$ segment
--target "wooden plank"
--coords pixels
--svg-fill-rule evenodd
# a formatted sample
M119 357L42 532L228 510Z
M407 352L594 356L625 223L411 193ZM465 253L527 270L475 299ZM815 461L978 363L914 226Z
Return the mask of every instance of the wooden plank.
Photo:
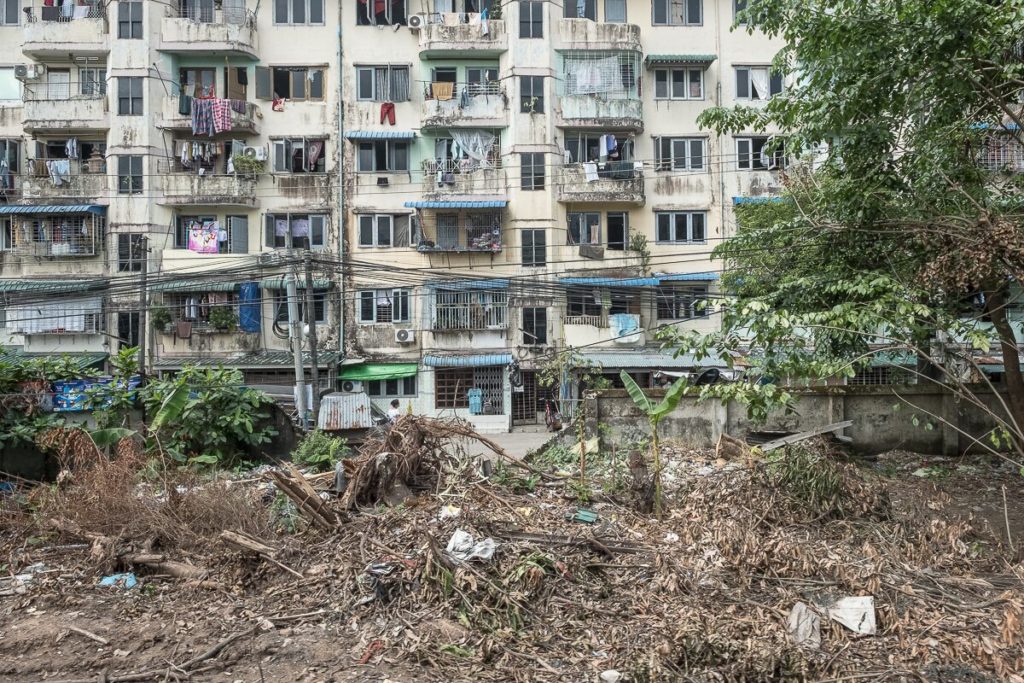
M763 452L767 452L823 434L838 431L852 426L853 420L846 420L846 421L835 423L811 430L795 434L762 444L760 447Z

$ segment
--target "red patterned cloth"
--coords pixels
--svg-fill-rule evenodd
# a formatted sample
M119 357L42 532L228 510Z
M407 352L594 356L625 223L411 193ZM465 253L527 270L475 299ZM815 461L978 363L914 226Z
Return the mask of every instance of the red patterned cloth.
M213 125L215 132L220 133L232 130L231 104L230 100L222 99L213 99Z

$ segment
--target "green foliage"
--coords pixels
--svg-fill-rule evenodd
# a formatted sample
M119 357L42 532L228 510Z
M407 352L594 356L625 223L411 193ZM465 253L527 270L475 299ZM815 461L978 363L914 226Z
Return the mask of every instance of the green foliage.
M240 371L230 369L186 366L174 378L154 380L141 392L148 413L154 416L149 425L153 444L182 464L230 466L250 453L253 449L269 442L276 432L272 427L261 424L268 418L271 399L262 392L245 387Z
M843 510L844 491L842 476L834 462L814 449L792 446L771 453L767 459L767 473L771 483L805 506L815 515L839 513Z
M629 243L629 250L636 253L640 260L641 275L650 275L651 253L646 235L640 232L635 232L630 234Z
M150 321L153 327L158 330L162 330L163 329L172 322L172 316L168 308L164 306L158 305L151 308L149 314Z
M208 320L210 326L219 331L232 332L237 329L238 323L238 317L233 307L229 306L213 306L210 310Z
M317 471L326 471L333 470L337 462L349 456L350 452L346 439L330 435L320 430L313 430L306 434L292 454L292 459L295 464L313 469Z
M252 177L264 172L265 168L265 163L255 158L242 155L236 155L232 157L232 162L235 172L239 175Z

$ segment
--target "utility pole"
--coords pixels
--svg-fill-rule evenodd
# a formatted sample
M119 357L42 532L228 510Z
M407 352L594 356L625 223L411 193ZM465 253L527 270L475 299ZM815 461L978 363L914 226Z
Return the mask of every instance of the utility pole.
M319 375L317 351L317 338L313 273L311 253L308 248L304 255L305 281L305 322L309 330L308 334L309 348L311 363L312 402L311 410L314 422L317 423L318 419L320 401L319 396Z
M301 329L299 317L296 269L293 265L290 272L285 279L288 311L289 333L292 350L296 380L296 406L303 428L307 425L305 384L304 377L304 370L302 360L302 350Z
M138 371L140 376L144 381L146 372L147 327L148 307L148 238L143 234L138 240L137 247L139 251L140 267L140 278L139 323Z

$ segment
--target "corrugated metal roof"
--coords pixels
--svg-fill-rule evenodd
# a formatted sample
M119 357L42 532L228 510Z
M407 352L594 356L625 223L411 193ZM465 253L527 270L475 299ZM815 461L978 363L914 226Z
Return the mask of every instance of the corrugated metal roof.
M645 351L584 351L581 356L588 361L605 369L614 368L682 368L699 367L716 364L707 359L698 363L692 355L681 355L676 359L671 351L661 351L654 349Z
M73 362L74 366L82 370L99 366L108 358L109 354L104 352L85 352L51 353L25 352L19 349L8 349L0 351L0 360L9 361L14 361L38 358L67 359Z
M648 66L652 65L675 64L697 64L708 65L716 60L716 55L712 54L651 54L646 57L645 62Z
M716 281L720 278L720 274L716 272L699 272L697 273L680 273L670 274L658 273L654 276L661 282L684 281Z
M107 207L95 205L0 205L0 215L48 214L62 214L89 213L104 214Z
M318 428L327 431L335 431L370 428L374 426L370 399L366 393L331 393L321 398L319 414L317 420Z
M157 282L150 285L149 290L156 292L231 292L236 290L241 283L220 281L222 282L203 280L185 280L174 282Z
M153 365L159 369L178 369L187 365L193 365L205 367L216 367L220 366L245 369L272 368L291 368L293 364L292 353L287 351L265 351L258 354L234 356L228 356L194 355L156 358ZM318 367L331 367L336 361L338 355L334 352L318 352ZM302 361L305 366L310 363L309 353L303 353Z
M493 354L465 355L437 355L429 354L423 356L423 364L428 367L476 367L509 365L512 361L512 353L495 353Z
M89 291L101 289L107 284L107 279L81 280L45 280L23 279L1 279L0 284L0 292L17 292L60 293Z
M499 278L493 279L447 281L428 283L426 286L432 289L457 290L482 290L507 289L510 283L509 279Z
M352 130L345 133L346 138L352 140L403 139L404 140L413 139L416 135L414 131L391 130Z
M286 289L286 280L283 278L268 278L260 281L260 288L267 289L281 290ZM319 279L315 279L313 282L314 289L329 289L333 287L333 283L331 280ZM306 285L305 279L299 278L296 284L298 289L305 289Z
M493 208L504 208L508 205L508 200L475 200L473 201L463 200L441 201L429 200L405 201L404 206L408 208L427 209L452 209L463 208L470 209Z
M657 278L621 278L599 277L567 277L558 279L561 284L569 286L600 286L629 288L636 287L645 287L656 286L660 283Z
M749 204L781 203L786 199L782 197L757 197L735 196L734 195L733 200L734 205Z
M416 375L418 371L418 365L414 363L404 363L382 364L367 363L361 365L347 366L340 369L339 374L339 380L369 381L378 380L400 379Z

